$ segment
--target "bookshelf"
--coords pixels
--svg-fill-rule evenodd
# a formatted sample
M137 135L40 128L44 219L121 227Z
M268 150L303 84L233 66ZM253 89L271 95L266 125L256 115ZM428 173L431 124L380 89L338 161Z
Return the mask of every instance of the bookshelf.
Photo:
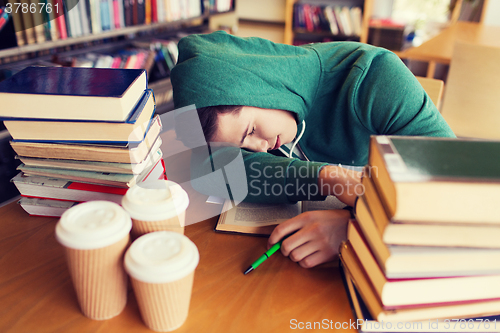
M328 40L335 41L358 41L364 43L368 42L368 36L369 22L372 10L373 0L286 0L285 9L285 23L284 40L285 44L300 44L312 42L319 42ZM303 6L318 7L323 11L326 6L342 8L344 7L351 8L357 7L361 9L360 22L360 27L358 33L343 33L343 29L337 24L339 32L332 32L332 30L324 27L325 24L331 24L331 21L323 21L322 28L313 22L308 28L297 22L300 19L298 11ZM320 22L316 13L316 22ZM335 20L338 16L334 13Z

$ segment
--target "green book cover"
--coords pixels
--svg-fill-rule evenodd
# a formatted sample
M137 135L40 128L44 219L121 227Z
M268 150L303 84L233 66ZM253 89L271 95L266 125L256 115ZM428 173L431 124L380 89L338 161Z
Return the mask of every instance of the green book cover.
M494 182L500 182L500 141L488 141L468 139L459 139L424 137L394 137L381 136L376 138L379 150L383 153L384 160L393 180L398 182L407 181L442 180L457 181Z

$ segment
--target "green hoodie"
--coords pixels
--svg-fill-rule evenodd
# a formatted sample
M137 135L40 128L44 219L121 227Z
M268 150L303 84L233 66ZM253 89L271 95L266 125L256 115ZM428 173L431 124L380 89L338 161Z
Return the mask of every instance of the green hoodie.
M327 163L361 166L367 164L369 137L376 134L454 137L453 133L415 77L395 54L385 49L354 42L334 42L303 45L299 47L275 43L261 38L239 38L221 31L210 34L189 36L179 40L179 59L171 74L175 108L194 104L198 107L221 105L243 105L271 109L281 109L295 112L300 132L305 120L306 128L299 142L300 147L311 162L275 156L268 153L244 153L249 190L247 201L286 202L308 199L318 199L323 197L300 190L311 184L317 184L317 178L320 167ZM262 184L265 180L270 188L275 184L283 187L289 184L288 191L275 191L267 195L251 184L252 179L254 184Z

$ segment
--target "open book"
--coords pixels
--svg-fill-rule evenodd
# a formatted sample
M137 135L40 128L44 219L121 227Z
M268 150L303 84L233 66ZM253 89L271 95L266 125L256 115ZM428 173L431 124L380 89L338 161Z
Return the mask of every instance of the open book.
M222 232L226 232L252 234L266 236L271 234L276 225L302 213L306 211L333 209L341 209L346 206L334 196L328 196L326 200L322 201L302 201L295 204L266 204L246 203L242 202L235 207L229 200L226 200L223 207L218 221L215 227L215 231Z

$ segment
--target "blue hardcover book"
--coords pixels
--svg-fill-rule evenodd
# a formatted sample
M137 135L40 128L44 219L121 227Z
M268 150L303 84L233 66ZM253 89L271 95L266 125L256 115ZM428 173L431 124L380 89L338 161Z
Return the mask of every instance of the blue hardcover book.
M65 67L32 67L26 68L0 83L0 119L10 118L57 119L112 121L121 122L129 118L135 106L147 88L147 75L144 69L109 69Z
M141 142L144 138L150 126L155 110L155 103L153 91L149 89L143 92L143 96L137 103L130 117L125 121L118 123L117 122L75 121L70 121L64 120L60 121L46 120L13 120L3 121L6 127L15 142L39 142L48 143L52 142L71 143L85 143L128 144Z

